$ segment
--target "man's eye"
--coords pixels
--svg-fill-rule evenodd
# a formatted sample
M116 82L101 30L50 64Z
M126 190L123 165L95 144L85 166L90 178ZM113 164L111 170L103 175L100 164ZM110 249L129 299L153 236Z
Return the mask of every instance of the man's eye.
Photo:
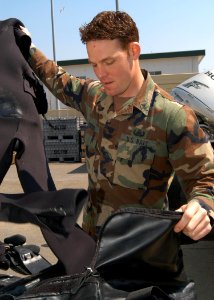
M114 60L109 60L111 61L106 61L106 65L112 65L114 62Z

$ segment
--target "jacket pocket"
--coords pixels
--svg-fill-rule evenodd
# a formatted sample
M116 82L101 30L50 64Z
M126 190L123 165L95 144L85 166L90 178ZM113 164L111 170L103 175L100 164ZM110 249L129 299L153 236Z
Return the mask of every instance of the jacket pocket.
M146 181L148 181L152 164L153 164L155 153L155 142L153 141L146 140L133 137L128 138L130 139L125 138L120 141L118 147L117 156L115 166L113 183L127 188L138 189L145 189L147 185Z

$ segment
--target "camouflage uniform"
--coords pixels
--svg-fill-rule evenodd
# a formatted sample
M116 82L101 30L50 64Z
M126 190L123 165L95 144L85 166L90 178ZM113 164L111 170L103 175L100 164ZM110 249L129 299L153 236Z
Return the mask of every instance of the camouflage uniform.
M213 150L204 133L200 128L195 115L190 108L174 102L170 96L154 83L150 75L144 70L145 81L139 93L136 97L127 100L120 111L116 112L114 108L113 98L102 92L102 84L98 81L80 79L70 75L43 55L38 49L32 48L31 53L30 63L35 72L55 96L65 104L81 111L88 123L85 139L86 147L86 160L89 182L89 201L85 210L83 222L83 227L90 235L95 235L96 226L100 226L106 219L111 212L123 206L140 206L154 208L163 208L170 177L175 171L189 201L195 199L214 208L214 198L213 193L214 179Z

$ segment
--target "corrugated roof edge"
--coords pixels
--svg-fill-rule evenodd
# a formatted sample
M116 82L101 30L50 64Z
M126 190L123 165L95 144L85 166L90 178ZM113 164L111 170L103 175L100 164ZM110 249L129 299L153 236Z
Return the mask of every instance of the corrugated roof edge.
M139 60L150 59L169 58L183 57L196 56L205 56L205 50L192 50L188 51L183 51L169 52L155 53L141 54L139 58L141 59ZM72 60L61 60L57 61L57 64L61 66L76 65L78 65L89 64L88 59L74 59Z

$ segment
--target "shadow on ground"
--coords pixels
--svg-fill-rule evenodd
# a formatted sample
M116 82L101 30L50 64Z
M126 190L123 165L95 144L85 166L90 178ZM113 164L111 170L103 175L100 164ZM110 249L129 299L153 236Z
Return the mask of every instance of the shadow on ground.
M68 173L69 174L82 174L80 173L84 174L82 173L87 173L86 164L83 164L83 165L75 169Z

